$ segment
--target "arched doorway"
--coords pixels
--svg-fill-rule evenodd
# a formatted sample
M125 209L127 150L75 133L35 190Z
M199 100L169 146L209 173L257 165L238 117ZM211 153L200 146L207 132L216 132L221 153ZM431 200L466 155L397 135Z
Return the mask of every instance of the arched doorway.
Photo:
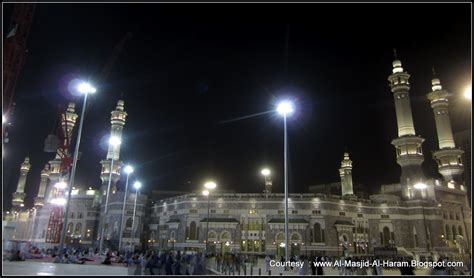
M216 245L218 238L217 240L217 236L216 232L212 231L210 231L208 235L209 242L208 245L208 252L212 253L216 253Z
M221 252L222 254L229 253L230 253L231 238L229 232L226 231L222 233L220 237Z
M299 234L297 233L293 233L290 238L291 240L289 244L291 245L290 251L290 255L293 256L298 256L300 255L301 245L301 238Z
M279 233L276 235L276 239L275 241L277 249L277 259L285 256L285 236L283 233Z

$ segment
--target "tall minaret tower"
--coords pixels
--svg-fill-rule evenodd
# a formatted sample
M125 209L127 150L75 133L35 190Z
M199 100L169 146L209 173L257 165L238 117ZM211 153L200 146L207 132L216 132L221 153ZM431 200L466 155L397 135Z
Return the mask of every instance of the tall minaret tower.
M52 197L52 191L55 191L54 185L59 182L63 174L62 172L67 169L71 165L60 165L65 162L61 159L65 157L70 157L69 149L68 149L71 144L71 140L76 121L78 116L75 112L75 103L69 103L66 112L61 115L62 142L61 143L57 150L56 155L54 160L49 161L50 166L49 173L49 185L46 190L45 197L45 202L49 202Z
M40 208L44 206L44 199L49 178L49 172L50 172L49 168L49 164L46 164L44 168L41 172L41 178L40 185L37 197L35 199L35 207Z
M398 137L390 142L396 147L397 162L401 167L401 173L400 182L404 187L403 197L410 198L410 193L413 189L413 185L423 180L424 176L421 165L424 160L422 149L423 138L416 135L413 120L409 96L410 87L409 82L410 75L403 70L401 61L397 59L395 51L395 59L392 64L393 65L392 74L387 78L393 94L395 105L398 129Z
M341 162L341 167L339 170L341 181L341 191L342 196L350 195L354 195L353 191L352 174L352 162L349 157L349 153L345 152L343 160Z
M113 146L109 145L106 160L101 161L102 166L101 177L102 182L101 191L104 196L107 191L108 184L110 172L110 168L111 160L114 160L112 172L112 182L110 190L112 194L116 192L116 183L120 177L120 171L121 163L119 159L120 157L120 146ZM119 100L117 104L116 110L111 112L111 132L110 136L119 138L121 141L123 128L125 124L127 114L124 110L124 100Z
M461 158L463 151L456 148L451 127L448 106L448 92L442 88L441 84L439 79L433 76L432 83L432 91L427 94L427 97L430 101L434 114L437 132L439 146L439 150L433 152L433 157L436 161L438 165L438 170L446 182L462 182L462 175L464 170ZM435 73L433 69L433 75L435 75Z
M20 207L24 207L24 201L25 195L26 195L24 191L26 183L27 176L30 170L31 166L30 162L29 161L29 157L26 157L24 161L21 165L20 171L20 175L17 186L17 189L15 193L13 193L13 198L12 202L13 206L15 209L19 209Z

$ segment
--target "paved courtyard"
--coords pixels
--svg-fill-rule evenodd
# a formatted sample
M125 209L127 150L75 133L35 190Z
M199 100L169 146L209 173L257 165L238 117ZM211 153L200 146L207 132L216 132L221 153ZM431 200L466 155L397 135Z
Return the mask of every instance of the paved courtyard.
M127 275L129 270L125 267L119 266L91 265L83 264L85 265L73 264L58 264L47 262L24 261L20 262L15 262L3 261L3 275L35 275L39 276L48 275L72 275L70 276L79 275Z
M130 268L130 269L120 265L112 265L112 266L88 264L81 265L77 264L57 264L49 262L28 261L16 262L3 261L3 275L15 275L19 276L28 275L42 276L57 275L68 275L72 276L79 275L87 275L118 276L133 275L134 269ZM289 275L298 275L297 270L289 271L285 271L281 268L274 267L276 268L272 268L272 276ZM265 267L263 263L259 262L256 266L253 267L253 276L258 276L260 267L262 276L267 276L264 272ZM329 268L324 268L324 274L338 276L340 275L338 269ZM384 269L384 275L400 275L399 269ZM429 269L417 269L415 272L416 275L429 275ZM211 269L211 273L218 275L222 275L222 273L218 272L212 262L210 262L209 267ZM247 268L246 275L250 275L250 264ZM240 275L243 277L244 273L242 269ZM368 271L368 275L371 275L371 271ZM236 271L234 275L239 275Z

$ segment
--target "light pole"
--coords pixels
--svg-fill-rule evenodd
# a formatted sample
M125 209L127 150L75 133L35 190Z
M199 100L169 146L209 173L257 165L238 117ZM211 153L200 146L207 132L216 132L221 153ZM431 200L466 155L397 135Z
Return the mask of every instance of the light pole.
M209 181L210 182L206 182L204 186L205 186L206 190L205 190L201 193L205 196L207 196L207 215L206 234L206 242L205 249L206 255L208 251L208 239L209 231L210 211L210 194L211 190L215 189L217 185L215 182Z
M118 246L119 251L121 250L121 246L123 234L123 223L125 211L126 201L128 187L129 177L132 172L133 174L133 167L129 165L126 165L124 169L125 173L127 174L126 183L124 195L122 212L120 224L119 235L119 248Z
M137 199L139 192L140 189L142 185L141 182L137 181L133 185L136 190L134 205L133 215L132 222L132 230L133 236L134 238L136 233L135 228L135 224L134 226L136 211Z
M111 185L113 168L114 157L112 155L111 160L109 172L109 177L107 190L106 195L106 199L104 211L104 217L102 225L99 249L100 254L102 254L104 237L105 227L107 220L108 207L109 193ZM115 148L121 144L120 138L116 137L111 137L109 140L109 145L110 145L114 148Z
M287 124L286 119L288 114L290 114L294 111L292 103L288 101L283 101L278 105L277 110L278 113L283 116L284 120L284 175L285 209L285 257L286 261L289 261L288 248L289 250L289 238L288 227L289 223L288 214L288 176L287 150Z
M84 95L83 107L82 109L79 127L75 149L73 158L73 162L70 179L68 192L66 206L65 216L64 223L61 235L59 252L62 252L64 245L67 226L70 204L72 188L74 183L76 169L79 152L79 149L84 119L86 107L87 99L88 95L96 92L96 88L92 87L89 83L83 82L76 88L80 93Z

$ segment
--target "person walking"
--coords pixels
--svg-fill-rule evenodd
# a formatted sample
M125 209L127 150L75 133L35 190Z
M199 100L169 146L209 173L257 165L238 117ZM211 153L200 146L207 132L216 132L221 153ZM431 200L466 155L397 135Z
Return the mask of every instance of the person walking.
M308 265L309 263L307 258L305 257L307 256L301 256L300 258L300 262L303 264L301 266L298 270L298 275L307 275L309 267Z
M265 258L265 271L268 275L270 272L270 262L271 260L269 255L267 254Z

